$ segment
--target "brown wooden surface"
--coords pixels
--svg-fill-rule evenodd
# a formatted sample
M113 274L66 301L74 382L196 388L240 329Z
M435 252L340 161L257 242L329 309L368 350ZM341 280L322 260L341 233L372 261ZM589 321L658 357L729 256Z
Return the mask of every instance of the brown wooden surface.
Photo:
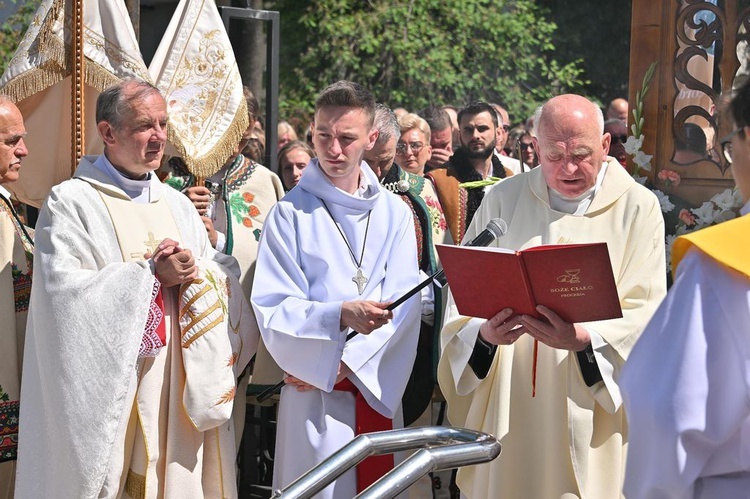
M665 169L674 170L682 176L681 184L668 190L697 207L713 195L735 185L730 170L721 156L719 140L732 130L730 120L715 117L718 127L714 157L721 159L718 165L710 160L702 160L690 165L677 164L673 160L675 148L675 128L680 128L682 124L676 123L674 113L675 100L678 90L674 77L681 69L676 62L679 45L677 37L680 23L684 23L684 15L680 16L681 0L633 0L631 32L631 47L629 89L629 102L632 110L636 104L636 93L641 87L644 74L652 61L658 61L658 66L649 91L645 97L643 112L644 121L643 132L645 137L642 151L655 157L651 160L652 170L647 174L658 187L664 187L657 177L659 171ZM722 76L720 93L729 93L738 66L735 48L738 38L737 34L742 18L750 17L750 10L746 8L740 12L737 1L726 1L723 11L719 11L720 32L724 49L717 66ZM698 0L690 0L691 5L709 9L714 7ZM633 121L632 112L629 118L629 128Z

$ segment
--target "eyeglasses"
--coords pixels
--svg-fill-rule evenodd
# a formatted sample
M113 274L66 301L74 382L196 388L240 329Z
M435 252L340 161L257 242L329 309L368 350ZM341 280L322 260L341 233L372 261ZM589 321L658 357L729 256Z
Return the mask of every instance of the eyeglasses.
M529 143L520 143L519 141L519 148L522 150L526 150L532 148L533 148L533 144Z
M408 143L399 141L396 146L396 153L403 156L407 154L407 149L408 151L409 147L414 155L418 155L423 148L424 148L425 144L421 142L412 142Z
M611 143L613 144L620 143L625 144L627 140L627 135L622 134L620 135L611 134Z
M744 127L741 127L734 130L720 141L720 144L722 148L722 153L728 164L732 164L732 146L731 139L736 135L744 130Z
M510 128L510 126L506 124L504 124L503 123L502 128L505 132L508 132Z

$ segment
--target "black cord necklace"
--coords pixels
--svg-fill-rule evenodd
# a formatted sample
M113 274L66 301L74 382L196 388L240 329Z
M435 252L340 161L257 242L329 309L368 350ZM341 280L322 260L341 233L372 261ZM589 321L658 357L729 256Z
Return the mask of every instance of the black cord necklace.
M0 194L0 198L2 198L2 201L6 204L11 215L13 217L28 241L33 248L34 245L33 240L27 231L23 223L18 216L9 199L7 199L4 195Z
M344 233L337 223L326 203L322 198L321 200L322 204L339 232L347 247L357 268L357 274L351 279L357 286L359 294L360 296L364 292L365 286L368 281L368 279L363 273L361 268L365 251L367 238L369 231L370 218L372 210L368 210L366 229L360 258L357 261L355 254Z

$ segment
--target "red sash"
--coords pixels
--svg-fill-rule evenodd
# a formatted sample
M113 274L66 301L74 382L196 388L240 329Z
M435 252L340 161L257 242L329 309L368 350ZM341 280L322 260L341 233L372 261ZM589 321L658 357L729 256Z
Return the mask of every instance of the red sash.
M162 317L155 331L155 332L161 341L162 345L166 345L166 327L164 318ZM164 315L165 311L162 289L161 285L154 299L154 303Z
M392 420L385 417L373 409L367 402L359 390L349 379L346 378L334 386L334 390L345 391L355 394L356 401L355 412L355 435L378 431L389 430L393 428ZM394 462L392 454L370 456L356 466L357 478L357 493L362 492L394 467Z

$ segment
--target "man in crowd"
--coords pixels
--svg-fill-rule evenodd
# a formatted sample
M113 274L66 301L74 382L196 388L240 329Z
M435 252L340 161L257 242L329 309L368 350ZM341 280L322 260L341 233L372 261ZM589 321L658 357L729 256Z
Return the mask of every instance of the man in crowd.
M454 150L458 148L460 143L460 136L458 122L458 110L455 106L451 105L444 105L443 109L449 116L451 122L452 140L453 148Z
M614 98L609 104L606 111L606 119L618 119L626 123L628 122L628 101L622 98Z
M187 197L161 184L153 172L160 165L167 136L167 104L154 85L129 78L101 92L96 105L97 130L104 143L104 155L82 158L73 178L53 188L40 213L35 240L35 272L24 357L19 457L16 497L168 497L191 498L236 496L234 464L236 452L231 414L237 378L254 353L257 340L247 325L253 317L241 293L236 260L211 248L204 225Z
M256 277L264 286L254 286L252 298L262 335L272 356L289 376L281 393L274 473L274 488L285 487L355 436L355 425L366 431L391 428L413 365L419 330L419 297L412 298L391 312L386 307L419 283L417 251L411 212L404 203L381 188L377 178L362 160L365 151L374 146L378 133L373 127L375 104L372 93L355 83L340 81L326 88L316 100L313 139L318 158L311 161L298 185L276 205L268 216L261 240ZM390 455L371 458L339 478L319 495L325 498L352 498L393 465Z
M514 158L509 157L505 152L506 143L508 141L510 126L509 116L506 110L498 104L492 103L491 105L497 113L498 117L497 140L494 153L503 166L515 174L521 173L522 169L520 161Z
M496 111L486 102L475 102L460 111L458 115L461 145L444 167L428 173L428 177L434 182L440 202L445 214L452 237L458 244L463 238L465 232L484 196L486 187L513 174L504 167L494 154L497 139L498 117ZM470 181L470 185L460 185Z
M610 134L610 146L609 155L617 160L623 167L627 167L627 154L624 146L627 139L627 128L626 123L618 119L608 119L604 124L604 132Z
M668 294L634 348L622 372L621 383L630 426L630 439L624 492L629 499L666 498L744 498L750 489L750 463L747 452L750 447L750 412L748 367L750 363L750 261L747 257L750 246L750 98L750 85L746 84L737 91L729 107L733 130L720 143L744 204L740 211L743 216L678 238L673 245L672 262L676 278Z
M18 440L20 388L24 339L31 287L33 242L28 229L24 226L10 200L12 195L5 187L19 178L21 163L28 153L24 141L26 132L22 115L16 106L7 98L0 96L0 320L3 324L0 330L0 499L13 499L14 489Z
M465 237L473 239L492 218L500 217L508 223L508 232L493 244L515 250L546 244L607 242L623 318L584 324L565 323L554 311L541 305L536 308L542 319L519 315L507 307L489 320L460 316L453 302L449 301L442 341L443 350L439 368L439 384L447 399L450 424L489 432L502 441L504 459L459 470L457 484L468 498L497 497L620 497L627 439L626 419L616 379L630 349L665 294L664 227L657 198L644 187L634 181L614 159L605 162L610 138L603 131L603 116L597 105L575 94L554 97L536 112L537 144L542 166L500 183L487 194ZM532 394L533 373L536 373L536 395ZM482 283L477 283L477 292L482 293Z
M449 161L453 153L452 126L449 114L443 108L436 106L429 106L418 113L420 117L426 121L430 130L430 145L432 149L431 155L426 164L425 172L442 166Z

